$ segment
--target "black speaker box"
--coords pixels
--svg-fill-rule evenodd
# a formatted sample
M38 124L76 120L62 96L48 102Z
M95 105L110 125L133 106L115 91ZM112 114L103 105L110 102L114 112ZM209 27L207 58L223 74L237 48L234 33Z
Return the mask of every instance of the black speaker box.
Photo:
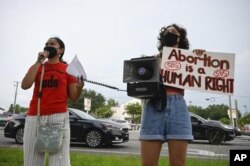
M123 81L124 83L133 82L159 82L160 78L160 68L159 59L155 57L143 57L139 58L135 58L130 60L125 60L124 62L123 77Z
M139 98L143 98L145 99L155 97L160 97L164 96L165 93L164 88L165 88L164 85L163 85L158 82L143 82L139 83L127 83L127 92L128 96Z

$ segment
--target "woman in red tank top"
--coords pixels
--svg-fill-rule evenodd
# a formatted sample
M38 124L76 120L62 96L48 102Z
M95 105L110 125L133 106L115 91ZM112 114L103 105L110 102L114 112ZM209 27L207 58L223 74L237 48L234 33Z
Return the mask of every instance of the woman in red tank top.
M70 162L69 153L70 137L69 116L67 110L67 103L68 99L73 101L77 100L81 93L84 83L80 81L66 72L67 65L62 59L65 50L65 46L63 42L59 37L53 37L49 38L45 45L44 50L38 53L38 57L36 61L30 68L25 76L22 81L21 87L25 90L31 88L34 83L33 96L31 100L28 115L25 122L24 137L24 166L44 165L45 161L45 154L37 152L34 147L36 135L37 123L37 116L38 96L40 99L40 123L45 123L48 125L58 125L65 129L64 133L63 145L61 149L58 153L51 155L50 153L49 165L69 166ZM44 74L41 81L42 65L44 65ZM39 91L40 83L42 83L42 87L41 94Z

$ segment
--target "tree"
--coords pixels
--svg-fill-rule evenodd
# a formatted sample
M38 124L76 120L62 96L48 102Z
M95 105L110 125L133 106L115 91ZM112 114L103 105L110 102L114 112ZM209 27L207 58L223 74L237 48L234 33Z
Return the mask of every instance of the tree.
M250 114L246 114L246 115L239 119L238 123L240 128L244 128L242 127L246 124L250 124Z
M113 99L109 99L107 102L107 105L112 107L113 106L118 106L118 102Z
M97 108L96 112L95 110L95 115L99 118L108 118L112 116L114 112L114 111L111 110L111 107L116 106L118 106L118 102L113 99L109 99L107 102L107 104L105 106Z
M206 117L214 120L218 120L222 118L226 118L228 119L229 117L227 113L227 110L230 108L226 105L222 104L218 105L209 105L206 109L206 110L208 114L207 116L209 117Z
M113 111L111 111L111 107L107 105L99 108L95 111L95 115L99 118L108 118L112 116L113 115Z
M201 116L201 112L203 111L202 107L195 106L193 105L189 105L188 108L189 111L196 114Z
M205 108L204 110L202 107L198 106L190 105L189 107L188 105L188 110L191 112L196 114L206 119L208 118L208 114Z
M125 109L126 109L128 114L132 115L132 118L135 123L140 123L142 108L140 104L137 102L135 103L131 103L126 106L125 105Z
M206 119L219 120L223 118L229 119L228 115L227 114L227 110L229 109L227 105L221 104L219 105L210 105L206 108L204 108L196 106L192 106L192 105L188 107L190 112L192 112Z
M82 110L86 110L84 108L84 98L90 98L91 100L91 110L89 112L93 114L95 114L95 111L99 108L104 106L105 104L105 100L104 96L99 93L95 92L97 91L91 90L83 89L79 98L76 102L73 102L69 101L68 103L68 107L74 108Z
M230 120L227 118L221 118L219 121L225 124L230 125Z
M16 104L15 109L15 113L18 114L19 113L28 111L28 108L22 107L18 104ZM13 114L14 108L12 103L9 108L8 112L12 112Z

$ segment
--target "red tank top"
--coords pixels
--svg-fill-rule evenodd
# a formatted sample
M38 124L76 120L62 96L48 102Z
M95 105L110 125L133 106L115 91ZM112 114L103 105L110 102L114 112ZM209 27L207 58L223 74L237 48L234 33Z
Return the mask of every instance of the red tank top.
M57 113L62 113L67 111L68 89L68 85L76 82L76 78L70 75L66 72L67 64L61 63L53 64L45 63L45 68L43 80L42 92L40 110L40 115L49 115ZM37 115L37 108L38 96L40 81L42 66L40 66L35 79L35 86L33 92L33 96L31 100L28 115Z

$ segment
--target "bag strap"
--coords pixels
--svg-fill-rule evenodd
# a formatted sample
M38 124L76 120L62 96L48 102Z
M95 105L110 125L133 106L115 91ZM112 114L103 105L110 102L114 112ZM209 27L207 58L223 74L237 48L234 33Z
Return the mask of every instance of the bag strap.
M37 123L39 126L40 122L40 107L41 103L42 91L42 85L44 74L45 69L45 65L43 64L42 63L42 68L40 80L39 91L37 95L38 97L37 112L38 123ZM64 126L65 128L66 119L65 117L64 122Z
M44 74L44 67L45 69L44 64L42 64L42 68L40 80L39 91L37 96L38 96L37 111L37 116L40 123L40 117L39 119L40 115L40 105L42 94L42 85Z

